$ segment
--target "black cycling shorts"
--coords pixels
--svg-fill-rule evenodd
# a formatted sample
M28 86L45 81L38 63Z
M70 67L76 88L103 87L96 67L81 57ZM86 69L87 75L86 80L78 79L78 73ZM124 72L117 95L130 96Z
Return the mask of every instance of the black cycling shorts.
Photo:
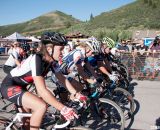
M8 74L2 82L0 89L2 95L4 99L6 99L14 103L19 106L22 106L22 98L23 94L27 91L26 87L24 87L17 85L16 84L10 74L9 75Z
M10 66L4 65L3 67L3 71L7 74L9 74L12 69L16 67L12 67Z

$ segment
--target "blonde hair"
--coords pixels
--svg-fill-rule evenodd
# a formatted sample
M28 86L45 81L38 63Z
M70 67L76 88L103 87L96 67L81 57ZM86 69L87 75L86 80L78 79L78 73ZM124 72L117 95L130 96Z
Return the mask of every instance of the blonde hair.
M88 49L89 48L90 50L90 46L84 42L78 42L80 43L76 46L78 47Z

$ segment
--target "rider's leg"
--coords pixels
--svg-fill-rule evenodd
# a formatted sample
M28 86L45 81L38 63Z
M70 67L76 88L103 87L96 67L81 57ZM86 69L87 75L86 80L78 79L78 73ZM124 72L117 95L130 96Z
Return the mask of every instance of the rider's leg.
M31 109L32 113L32 115L30 119L30 130L39 130L41 123L43 117L46 111L47 106L45 102L40 98L33 94L28 92L25 92L22 97L22 103L23 107Z

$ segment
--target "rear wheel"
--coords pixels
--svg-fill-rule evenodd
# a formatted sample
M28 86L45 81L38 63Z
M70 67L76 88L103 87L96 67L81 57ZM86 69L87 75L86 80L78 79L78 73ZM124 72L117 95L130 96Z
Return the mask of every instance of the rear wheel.
M132 96L129 92L122 88L115 88L112 95L112 100L119 105L124 113L125 116L125 120L129 119L131 115L132 115L135 109L134 101Z
M114 102L108 99L104 98L100 98L99 101L100 101L98 105L98 110L99 116L100 114L103 120L100 122L99 122L98 126L102 125L103 128L108 129L120 130L124 130L125 124L124 116L123 112L119 106Z

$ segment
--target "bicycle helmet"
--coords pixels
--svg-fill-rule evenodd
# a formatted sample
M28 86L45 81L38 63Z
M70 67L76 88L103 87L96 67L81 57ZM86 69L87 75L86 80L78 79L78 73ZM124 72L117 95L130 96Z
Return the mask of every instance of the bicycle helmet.
M104 37L102 41L102 43L107 44L108 47L111 48L115 47L115 43L112 39L108 37Z
M67 40L62 34L55 32L44 32L46 33L42 34L41 38L42 44L46 45L47 44L51 44L61 46L65 46L66 45L68 41Z
M30 45L27 43L22 43L21 45L20 43L20 48L24 50L26 52L30 50Z
M154 41L157 42L160 40L160 35L158 36L156 36Z
M86 42L86 44L90 47L92 51L96 53L100 53L101 51L101 44L100 43L96 38L92 36L93 37L89 37Z

